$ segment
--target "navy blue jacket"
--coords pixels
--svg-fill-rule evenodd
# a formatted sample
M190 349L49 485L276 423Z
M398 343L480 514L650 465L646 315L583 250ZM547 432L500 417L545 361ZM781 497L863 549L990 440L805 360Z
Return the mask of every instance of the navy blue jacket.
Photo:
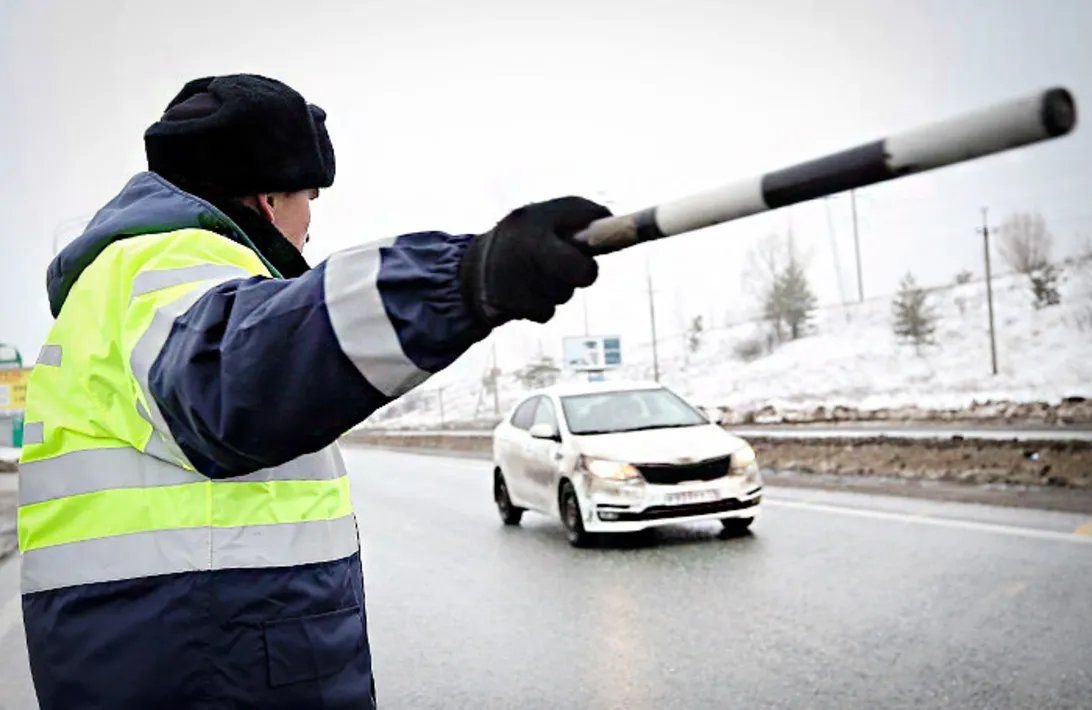
M32 671L42 708L90 708L89 697L103 699L101 707L124 708L128 698L140 698L140 708L370 708L374 690L368 641L360 553L345 558L297 567L191 572L54 589L23 596L23 609ZM400 393L369 382L339 342L324 301L325 262L294 278L252 278L227 280L207 292L177 320L150 373L151 391L176 443L197 470L211 477L236 476L283 463L324 447ZM471 237L432 232L404 235L383 249L375 288L404 353L423 374L443 369L486 332L474 322L459 293L457 267ZM240 226L210 204L185 193L151 172L135 176L49 267L48 290L55 315L83 270L112 242L134 235L200 226L261 252ZM109 641L95 644L83 643L91 637Z

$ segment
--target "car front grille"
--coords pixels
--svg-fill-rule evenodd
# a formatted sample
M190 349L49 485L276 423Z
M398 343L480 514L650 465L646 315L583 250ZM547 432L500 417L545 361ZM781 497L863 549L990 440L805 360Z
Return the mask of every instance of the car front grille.
M666 506L651 506L640 512L619 512L609 511L608 515L604 517L602 509L597 509L600 519L621 522L634 522L720 513L735 511L757 506L761 500L760 495L748 500L728 499L712 502Z
M636 467L649 484L672 485L688 481L709 481L728 475L731 457L726 456L696 463L680 464L637 464Z

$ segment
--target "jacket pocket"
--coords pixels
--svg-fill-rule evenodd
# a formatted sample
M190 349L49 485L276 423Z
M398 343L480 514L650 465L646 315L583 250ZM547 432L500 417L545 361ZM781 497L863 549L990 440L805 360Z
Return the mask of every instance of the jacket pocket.
M335 673L343 668L365 645L365 637L361 606L356 606L335 611L302 617L268 621L263 624L263 630L268 662L269 683L272 687L321 678Z

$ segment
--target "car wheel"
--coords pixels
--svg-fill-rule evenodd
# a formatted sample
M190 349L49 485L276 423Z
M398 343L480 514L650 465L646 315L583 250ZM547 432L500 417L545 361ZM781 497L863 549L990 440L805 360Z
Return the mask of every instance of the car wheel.
M747 531L750 526L753 522L754 518L725 518L720 521L726 533L731 534L741 534Z
M567 537L571 545L575 547L587 547L593 543L593 535L585 531L582 520L582 514L576 493L570 481L566 480L561 483L559 494L559 508L561 521L566 531Z
M510 499L506 483L500 470L499 469L494 472L494 501L501 519L504 525L513 526L519 525L524 509L514 505Z

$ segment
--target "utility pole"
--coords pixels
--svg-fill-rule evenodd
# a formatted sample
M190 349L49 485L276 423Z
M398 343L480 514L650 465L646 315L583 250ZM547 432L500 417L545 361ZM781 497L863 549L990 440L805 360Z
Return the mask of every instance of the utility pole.
M648 293L652 343L652 349L654 373L654 381L659 382L659 374L656 325L654 303L653 287L650 267L646 261L646 269Z
M445 416L444 409L443 392L446 387L438 387L437 390L439 403L440 415L440 427L441 429L445 428Z
M495 337L492 343L492 363L493 401L495 418L499 419L499 377L500 373L497 364L497 355Z
M995 331L993 301L992 296L992 279L989 244L988 207L982 207L982 227L977 230L983 235L984 241L985 274L986 278L988 308L992 372L993 376L998 374Z
M833 262L841 304L845 305L847 301L840 257L837 240L830 205L830 197L825 197L824 202L828 232L828 236L830 243Z
M853 228L856 262L856 268L859 302L863 303L864 298L863 293L863 281L859 239L857 213L855 195L855 190L851 189L850 194Z

